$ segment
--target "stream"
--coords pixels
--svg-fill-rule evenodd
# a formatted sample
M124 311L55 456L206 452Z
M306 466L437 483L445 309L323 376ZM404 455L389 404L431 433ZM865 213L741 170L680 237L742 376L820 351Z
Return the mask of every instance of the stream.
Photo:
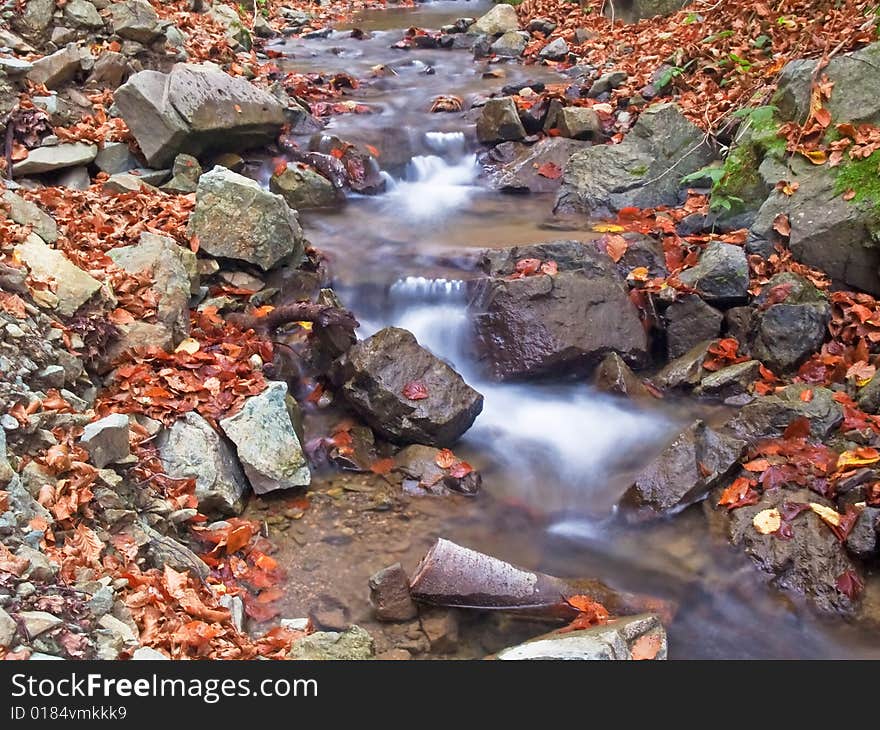
M463 16L477 17L492 6L488 1L444 1L364 13L326 38L284 40L271 46L286 55L277 62L287 70L348 73L365 82L347 97L370 106L374 113L337 115L325 132L378 148L387 183L385 194L352 197L338 210L309 212L301 216L309 242L328 256L337 293L361 321L361 338L391 324L413 331L420 343L453 365L485 398L484 411L454 451L483 472L483 491L475 498L412 498L391 510L375 475L329 474L317 477L311 507L282 525L292 508L283 498L252 501L248 515L267 519L289 579L282 616L305 615L316 602L375 633L380 651L415 641L401 628L372 621L367 600L367 576L390 563L400 561L409 573L437 536L552 574L602 579L614 587L673 599L680 608L668 630L671 658L815 658L880 656L879 640L839 621L826 621L795 600L775 590L744 555L730 547L722 535L713 535L699 505L659 524L627 527L614 519L614 506L633 475L664 447L695 413L711 419L717 409L692 402L659 401L647 407L600 394L581 382L508 385L491 382L481 372L468 348L465 280L471 275L476 250L555 240L592 238L590 228L573 229L552 223L552 195L510 195L494 191L479 163L470 103L513 82L560 80L556 70L509 63L490 66L504 70L503 78L483 78L487 63L473 61L470 51L390 49L410 26L437 28ZM476 657L545 630L493 616L466 620L455 656ZM462 113L429 114L432 98L453 93L465 101ZM370 78L377 63L392 67L396 74ZM352 39L349 30L356 27L372 34L364 40Z

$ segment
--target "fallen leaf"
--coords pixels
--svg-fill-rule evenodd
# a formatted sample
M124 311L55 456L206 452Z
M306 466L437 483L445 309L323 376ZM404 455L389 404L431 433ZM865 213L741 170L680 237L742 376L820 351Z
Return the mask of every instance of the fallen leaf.
M435 457L435 464L443 469L448 469L454 465L458 460L452 451L444 448L439 451Z
M425 384L420 381L412 381L405 385L402 392L405 398L415 401L429 398L429 393Z
M546 162L537 167L537 174L548 179L555 180L561 177L563 172L561 168L556 164L552 162Z
M607 253L614 263L618 263L626 253L629 245L626 239L622 236L618 234L609 234L604 237L605 247Z
M763 535L772 534L779 530L782 524L782 520L780 512L775 509L766 509L759 512L753 517L753 525L757 532Z

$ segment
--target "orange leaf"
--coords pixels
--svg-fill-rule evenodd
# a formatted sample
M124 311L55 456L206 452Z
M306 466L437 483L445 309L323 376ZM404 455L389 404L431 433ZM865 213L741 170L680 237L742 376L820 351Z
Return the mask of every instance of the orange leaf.
M249 542L253 534L252 529L250 525L243 525L231 531L227 539L226 550L227 554L233 553L246 546Z
M448 469L454 465L458 461L453 452L448 449L442 449L436 454L435 461L436 465L443 469Z
M548 179L554 180L560 178L563 172L561 168L556 164L552 162L545 162L538 167L537 174Z
M607 234L604 238L606 251L610 258L617 264L628 250L628 242L624 237L618 234Z
M421 400L429 398L429 393L425 384L420 381L413 381L406 384L403 389L402 393L408 400Z

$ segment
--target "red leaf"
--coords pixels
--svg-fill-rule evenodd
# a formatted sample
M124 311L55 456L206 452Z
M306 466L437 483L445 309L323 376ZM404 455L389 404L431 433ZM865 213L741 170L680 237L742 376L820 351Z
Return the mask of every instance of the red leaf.
M864 587L864 584L859 575L853 570L847 570L838 577L835 584L838 591L844 594L852 600L855 600L861 593Z
M443 469L448 469L454 465L458 460L450 449L443 449L439 451L435 457L435 462L437 466Z
M552 162L545 162L538 167L537 174L546 178L553 180L560 178L563 171L559 166Z
M810 421L805 417L799 417L790 423L783 434L783 439L789 440L792 439L805 438L810 435Z
M425 384L420 381L412 381L404 386L402 393L407 399L416 401L417 400L427 399L429 397L429 393Z

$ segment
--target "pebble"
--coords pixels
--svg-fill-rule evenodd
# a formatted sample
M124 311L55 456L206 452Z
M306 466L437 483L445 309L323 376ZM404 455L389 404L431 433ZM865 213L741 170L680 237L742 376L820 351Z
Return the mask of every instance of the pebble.
M63 623L62 619L47 612L43 611L23 611L18 613L19 621L23 622L27 636L31 638L38 636L43 633L58 626Z

